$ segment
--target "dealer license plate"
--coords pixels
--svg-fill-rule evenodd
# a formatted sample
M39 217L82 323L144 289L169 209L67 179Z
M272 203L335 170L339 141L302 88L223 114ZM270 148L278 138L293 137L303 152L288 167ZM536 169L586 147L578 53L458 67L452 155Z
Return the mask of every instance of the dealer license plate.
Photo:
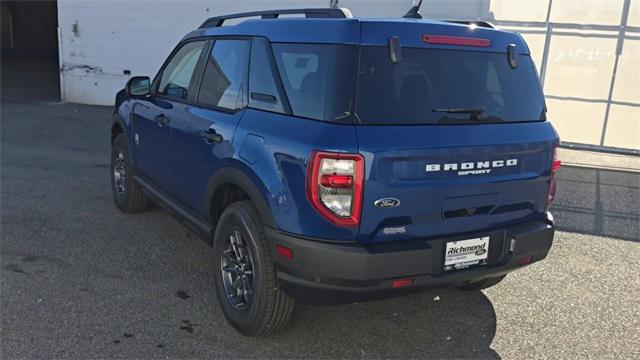
M477 238L450 242L446 243L444 263L444 270L464 269L474 265L485 265L488 257L489 244L490 236L485 237Z

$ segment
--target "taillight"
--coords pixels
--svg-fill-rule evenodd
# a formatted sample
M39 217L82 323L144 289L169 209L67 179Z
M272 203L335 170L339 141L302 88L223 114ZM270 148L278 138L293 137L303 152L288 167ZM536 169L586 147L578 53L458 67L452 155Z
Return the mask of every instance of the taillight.
M422 35L422 39L424 42L429 44L444 45L470 46L473 47L491 47L491 40L483 38L458 37L454 36L432 35Z
M406 278L404 279L397 279L393 280L391 285L393 289L394 288L400 288L412 286L414 281L413 280L412 278Z
M556 189L556 181L555 176L557 172L561 166L561 160L558 159L557 154L557 147L553 147L553 158L551 166L551 174L549 182L549 186L546 201L547 207L550 206L555 197Z
M356 226L359 222L362 203L363 188L364 160L362 156L358 154L332 153L315 151L311 153L307 182L307 195L314 208L324 217L333 223L340 226Z

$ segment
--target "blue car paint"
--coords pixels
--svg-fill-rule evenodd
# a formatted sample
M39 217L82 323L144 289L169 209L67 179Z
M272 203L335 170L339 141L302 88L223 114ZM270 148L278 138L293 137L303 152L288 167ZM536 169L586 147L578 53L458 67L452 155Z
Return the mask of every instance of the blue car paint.
M135 149L130 119L141 123L161 109L172 112L174 118L169 130L145 123L141 141L152 141L154 151L146 157L133 150L133 162L136 172L155 183L195 217L207 222L207 184L220 168L235 168L244 173L255 185L268 205L279 231L311 238L348 242L359 241L365 243L423 238L490 229L495 227L544 217L546 193L549 181L552 149L558 142L558 136L548 122L459 126L374 126L320 122L248 108L232 114L161 100L129 99L121 91L117 98L116 111L128 136L130 148ZM230 36L263 36L273 42L332 43L385 45L389 34L398 35L403 46L446 48L441 45L428 45L420 40L420 34L445 34L455 36L484 37L491 39L491 46L477 51L502 51L507 44L515 44L520 54L529 54L528 48L519 35L510 32L423 20L305 19L253 20L234 26L197 30L184 37L183 41L201 37ZM365 185L361 226L352 228L334 226L314 210L307 199L305 185L309 156L312 150L359 153L365 157ZM519 156L523 171L497 173L490 176L429 178L416 164L429 160L458 162L488 160L506 155ZM490 203L494 206L487 215L445 219L444 213L460 206L474 207ZM199 132L212 127L225 138L222 144L213 145L200 138ZM380 209L373 206L374 201L389 196L398 198L403 205L394 209ZM392 236L385 235L383 230L388 227L404 227L404 231ZM521 205L519 210L506 213L496 212L500 206ZM141 106L150 107L148 116L131 115ZM464 47L446 46L468 50Z
M182 205L194 214L202 215L206 209L203 205L202 200L207 190L208 179L218 170L226 166L228 159L236 155L236 151L233 146L234 134L237 126L244 114L243 111L233 114L187 105L172 125L172 131L171 146L173 151L168 159L172 170L171 175L174 180L174 193L176 198L181 199ZM212 130L223 137L223 142L213 145L210 140L202 138L201 131L207 131L211 132Z
M136 171L165 192L169 192L173 189L175 184L171 176L171 167L167 166L167 162L172 153L171 140L171 134L172 130L169 125L162 125L153 119L163 114L173 118L180 111L175 108L181 108L185 105L176 102L159 99L150 99L150 101L137 100L132 106L131 116L132 122L135 126L134 133L140 134L138 144L133 143L130 148L132 156L136 162Z
M247 136L252 134L263 138L265 143L250 142L249 146L254 146L253 153L257 154L252 163L247 162L236 150L230 165L253 172L270 191L266 196L279 230L314 238L347 241L354 241L357 236L357 228L343 228L332 225L313 209L306 196L306 176L309 156L312 150L322 149L327 151L357 153L356 131L353 125L333 124L310 120L302 120L296 117L247 109L237 129L234 144L234 149L244 148Z
M546 216L546 197L552 159L552 147L557 145L557 136L549 122L532 122L526 123L469 125L465 126L413 126L410 131L400 126L356 126L360 143L359 152L365 156L366 185L359 240L363 242L370 242L411 239L416 237L445 236L474 231L484 231L501 226L531 220L543 220ZM489 175L469 176L458 176L456 172L429 174L424 169L424 163L470 162L517 158L520 166L512 168L493 169ZM473 207L493 206L488 214L468 217L446 218L444 212ZM382 209L373 205L376 199L392 196L401 200L402 206L390 209ZM383 228L405 226L405 232L391 236L383 234ZM499 213L500 206L523 206L522 210ZM520 204L531 204L527 208Z

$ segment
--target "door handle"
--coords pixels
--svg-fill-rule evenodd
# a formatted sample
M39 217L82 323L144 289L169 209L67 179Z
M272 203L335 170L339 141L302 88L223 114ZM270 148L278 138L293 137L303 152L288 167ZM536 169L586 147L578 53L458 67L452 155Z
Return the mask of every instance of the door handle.
M220 143L224 140L223 136L219 134L213 129L209 128L209 129L201 131L200 136L204 139L214 144L216 144Z
M162 114L155 117L154 120L161 125L167 125L170 121L170 119L163 114Z

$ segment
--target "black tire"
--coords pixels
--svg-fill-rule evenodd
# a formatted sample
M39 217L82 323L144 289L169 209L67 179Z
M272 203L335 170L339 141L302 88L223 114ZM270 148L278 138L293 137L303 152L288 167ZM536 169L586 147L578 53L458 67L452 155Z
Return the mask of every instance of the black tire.
M264 228L257 211L250 201L241 201L229 205L224 211L217 224L214 240L214 258L216 293L225 316L229 323L242 334L250 336L268 334L284 328L289 321L296 301L283 292L278 286L271 247L265 235ZM235 289L233 285L239 276L241 280L237 285L243 289ZM234 237L237 251L241 256L235 256L234 245ZM246 287L253 290L245 294L242 290ZM250 269L251 275L245 272L239 269ZM223 271L225 266L236 271ZM228 294L238 295L239 291L244 293L236 297ZM241 263L245 265L235 265Z
M489 278L476 282L459 286L457 288L464 291L473 291L485 289L493 286L497 284L503 280L507 275L503 275L497 277Z
M119 209L126 213L136 213L147 209L149 201L139 184L134 181L134 172L130 160L126 138L122 133L117 135L112 144L111 159L111 182L114 201Z

